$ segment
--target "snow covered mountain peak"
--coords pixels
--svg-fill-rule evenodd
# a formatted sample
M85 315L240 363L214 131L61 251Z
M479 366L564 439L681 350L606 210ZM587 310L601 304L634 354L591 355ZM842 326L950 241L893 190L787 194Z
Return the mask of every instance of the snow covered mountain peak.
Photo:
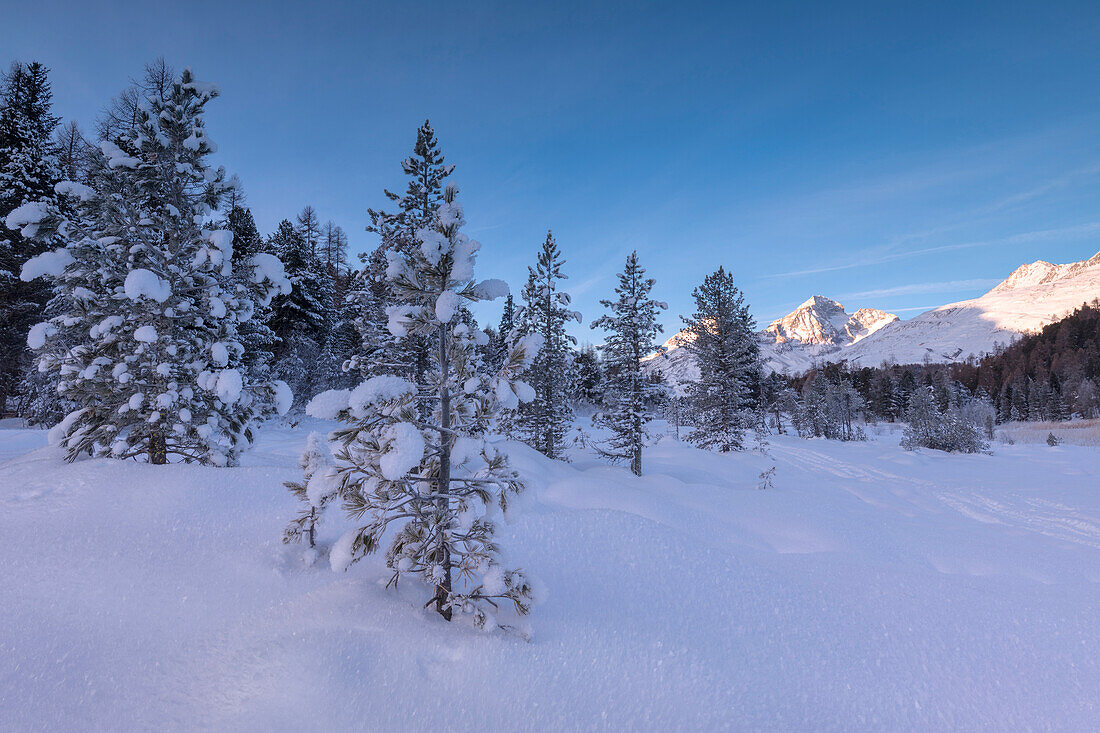
M872 308L860 308L851 317L849 325L849 332L853 344L874 333L884 326L899 320L899 317L895 314Z
M1100 253L1082 261L1060 264L1040 260L1018 267L1006 279L981 297L937 307L906 321L875 309L860 309L841 326L843 310L839 303L816 295L791 314L769 326L770 341L763 341L761 349L767 367L793 374L811 367L813 362L847 361L850 365L875 366L884 363L952 362L994 351L998 344L1007 344L1064 317L1083 304L1100 298ZM788 345L793 335L803 346Z
M833 353L858 342L882 328L898 320L897 316L880 310L867 308L857 310L854 314L847 313L841 303L820 295L814 295L787 315L774 321L756 335L765 369L794 374L809 369L814 363L832 358ZM685 382L697 377L697 369L690 354L681 348L693 338L692 334L681 331L674 334L659 347L655 353L644 358L644 368L649 374L659 370L666 379L678 389Z
M802 345L816 345L845 346L864 338L888 323L897 320L898 316L875 309L860 309L850 316L845 310L843 304L823 296L814 295L791 313L771 323L763 332L764 340L779 344L796 343Z
M1075 309L1100 297L1100 252L1089 259L1066 264L1053 264L1042 260L1023 265L990 291L978 298L945 305L921 314L910 320L893 324L846 350L842 356L852 365L875 366L885 361L897 363L952 362L992 352L998 344L1008 345L1023 334L1033 332L1068 315Z
M795 310L783 317L772 322L764 331L776 343L796 342L803 344L836 344L842 339L843 330L848 320L848 316L841 304L826 297L815 295L798 306Z
M1009 277L994 287L990 292L1002 292L1016 288L1038 284L1045 281L1057 272L1059 266L1043 260L1039 260L1032 263L1022 265L1012 272Z
M1019 288L1044 284L1067 278L1073 277L1085 270L1093 267L1100 266L1100 252L1089 259L1067 264L1056 264L1041 260L1020 266L987 294L1000 293Z
M827 311L840 310L844 309L843 305L836 301L824 296L818 295L814 295L799 305L791 314L807 309L817 309Z

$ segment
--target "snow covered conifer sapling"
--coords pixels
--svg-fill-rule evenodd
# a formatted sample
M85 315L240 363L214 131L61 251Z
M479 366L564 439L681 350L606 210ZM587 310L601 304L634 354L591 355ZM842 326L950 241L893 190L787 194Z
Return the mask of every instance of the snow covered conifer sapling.
M776 470L776 466L772 466L759 474L759 481L758 488L762 490L770 489L774 487L774 478Z
M298 482L288 482L284 484L291 492L305 504L298 516L287 526L283 536L283 543L300 542L303 538L307 539L310 548L316 548L316 529L325 508L338 496L340 484L335 469L335 463L326 438L315 430L308 435L306 447L299 460L299 465L303 472L302 480Z
M353 390L324 392L311 402L306 412L318 418L339 417L347 424L333 433L340 494L349 516L363 525L345 534L330 550L332 569L341 570L379 548L385 535L393 538L385 554L393 585L406 576L419 578L433 590L429 604L448 621L454 612L470 614L477 627L490 629L500 625L495 614L501 604L510 604L518 614L527 614L533 599L531 583L521 570L505 569L494 536L494 515L509 511L511 497L525 487L502 453L484 437L490 422L501 407L512 409L534 397L532 388L517 379L539 350L539 335L533 334L512 345L500 369L490 374L479 356L487 335L462 323L458 307L464 302L496 299L506 293L508 287L498 280L474 281L474 263L480 245L460 232L464 221L454 187L447 188L433 224L418 231L419 246L388 252L387 280L401 302L388 308L388 328L396 339L420 338L429 340L437 354L420 385L394 374L372 376Z
M163 96L153 95L140 107L135 125L112 140L104 140L93 162L92 187L61 181L56 190L72 202L71 213L49 204L8 219L8 226L21 226L27 236L61 237L65 245L26 262L21 278L50 277L58 293L60 314L31 328L27 343L36 352L39 370L56 375L59 394L78 405L52 432L72 461L81 453L122 458L146 456L151 463L166 463L169 456L216 465L233 463L255 420L274 409L284 413L293 398L284 382L248 380L238 328L276 293L290 290L281 262L272 255L259 253L246 262L247 272L233 276L233 232L212 226L213 215L235 182L205 160L215 149L203 125L203 107L218 94L213 85L198 83L186 69Z
M407 178L407 187L404 195L387 190L385 196L397 205L397 212L368 209L372 224L366 230L379 234L381 240L379 245L368 257L361 275L369 280L374 302L364 302L366 307L358 322L365 346L373 351L372 358L353 360L365 376L379 373L374 367L379 362L389 365L403 364L404 368L387 365L385 373L400 373L419 383L435 357L430 344L414 335L396 340L376 337L386 321L370 305L385 307L400 301L385 273L390 251L404 253L419 246L418 231L435 224L438 209L444 199L447 178L453 173L454 166L446 163L430 121L426 120L418 129L413 153L400 163Z

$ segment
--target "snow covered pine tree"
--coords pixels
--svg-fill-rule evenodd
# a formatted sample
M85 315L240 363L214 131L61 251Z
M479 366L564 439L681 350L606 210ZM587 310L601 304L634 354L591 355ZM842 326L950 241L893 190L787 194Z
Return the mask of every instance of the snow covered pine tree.
M486 336L458 319L461 302L496 299L508 290L498 279L474 283L474 262L480 245L460 232L464 219L453 187L447 188L433 226L419 230L420 246L388 253L387 279L402 303L388 307L389 329L397 339L417 337L431 342L437 354L420 385L393 374L374 376L352 390L328 391L317 396L307 407L307 413L320 418L340 417L348 425L333 433L340 494L350 518L368 523L345 534L332 548L329 561L336 571L377 550L390 525L398 526L386 558L395 585L405 574L417 577L435 590L429 603L448 621L454 612L471 614L476 625L487 630L501 625L494 616L500 602L511 602L519 615L529 612L533 589L521 570L504 570L495 542L492 515L509 509L509 496L524 489L520 478L497 449L484 438L488 424L500 407L512 408L533 398L533 390L517 378L537 354L540 338L536 333L515 343L497 374L485 371L476 347Z
M20 281L19 274L24 263L32 257L61 244L56 238L23 236L25 224L19 224L19 220L47 207L56 208L61 203L54 187L61 178L50 137L59 119L51 113L51 93L47 69L39 63L24 64L16 62L3 77L0 104L0 222L7 220L9 227L0 225L0 377L0 413L5 411L28 362L25 349L27 335L33 323L42 318L42 310L51 294L45 283ZM34 232L33 226L25 230L29 233Z
M327 316L329 311L319 260L311 253L308 238L284 219L268 240L267 248L284 264L286 274L292 285L291 292L276 296L270 304L271 316L269 323L275 337L273 369L277 376L288 383L304 404L314 393L317 359L326 340L329 325Z
M524 305L517 315L519 335L538 333L543 337L543 345L524 379L535 389L535 399L518 407L514 428L524 442L550 458L560 458L565 437L573 422L573 411L569 403L571 388L568 377L572 367L570 347L577 340L565 332L565 323L570 320L581 321L581 314L568 308L571 299L568 294L558 290L558 282L567 278L560 270L564 263L552 234L549 230L539 253L536 266L529 269L529 277L522 294Z
M217 93L213 86L197 82L186 69L163 98L154 95L139 111L138 123L112 141L104 140L94 162L93 187L62 181L56 188L73 202L74 215L65 215L47 202L27 206L7 218L27 236L62 236L67 245L29 260L21 272L24 279L50 275L66 305L63 313L31 328L27 343L37 353L39 369L57 372L60 393L80 406L54 428L53 437L67 450L69 461L86 451L94 456L135 457L147 452L151 463L166 463L169 455L216 465L233 463L255 420L274 408L284 412L293 398L282 382L249 383L244 374L237 326L254 315L255 304L291 287L277 258L261 253L249 260L249 278L233 277L232 233L204 227L233 183L222 169L212 170L204 160L214 149L203 126L202 109Z
M602 445L596 444L597 452L613 461L629 460L632 472L639 476L642 472L641 456L646 437L646 424L650 419L646 409L646 399L658 388L647 380L641 369L641 358L654 350L654 338L663 330L655 320L658 309L667 309L667 304L648 297L656 280L644 277L645 271L638 263L636 251L628 256L615 291L618 297L614 300L600 300L601 304L611 312L593 321L591 327L608 331L602 348L606 374L605 407L593 417L596 425L610 430L612 437Z
M503 362L508 351L510 343L514 335L515 323L515 313L513 297L510 292L505 301L499 326L496 332L496 339L488 345L490 364L493 368L499 367Z
M694 429L686 436L689 441L701 447L725 452L742 449L744 430L752 426L755 420L752 410L755 406L760 377L759 352L753 321L741 292L734 286L733 277L721 267L707 277L692 293L697 309L692 317L682 319L694 338L685 340L683 347L691 354L699 372L698 378L688 383L687 390L694 417Z
M240 324L238 330L238 340L244 349L243 360L247 378L255 383L268 380L272 374L273 352L276 338L268 323L270 319L270 307L258 302L253 317ZM233 233L233 246L232 261L235 275L247 282L251 271L250 262L255 255L265 251L264 242L257 228L251 211L239 204L230 207L222 226ZM239 190L230 194L240 203L244 195Z

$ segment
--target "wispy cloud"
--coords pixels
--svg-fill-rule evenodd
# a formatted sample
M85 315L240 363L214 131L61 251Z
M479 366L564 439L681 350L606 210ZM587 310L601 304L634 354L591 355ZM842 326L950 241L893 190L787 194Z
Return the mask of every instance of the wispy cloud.
M996 279L970 279L966 280L959 280L919 283L848 293L840 296L844 299L851 299L874 298L905 295L937 293L950 293L980 289L986 289L995 285L1000 281Z
M998 245L1004 246L1056 239L1076 239L1100 233L1100 222L1091 222L1080 225L1019 233L1011 236L987 240L950 244L891 253L874 255L869 257L858 257L842 263L764 275L763 278L779 278L794 277L857 268L950 251Z
M1069 186L1081 179L1094 176L1100 172L1100 163L1093 163L1068 172L1063 175L1050 179L1035 187L1006 197L974 212L978 214L988 214L1014 207L1040 197L1052 191Z
M498 229L506 225L503 223L498 223L494 224L482 225L474 227L471 227L466 230L469 234L477 234Z
M592 270L587 278L565 288L565 290L571 297L576 298L588 292L593 288L610 278L622 267L629 250L628 246L621 246L612 250L612 254L604 259L602 263Z

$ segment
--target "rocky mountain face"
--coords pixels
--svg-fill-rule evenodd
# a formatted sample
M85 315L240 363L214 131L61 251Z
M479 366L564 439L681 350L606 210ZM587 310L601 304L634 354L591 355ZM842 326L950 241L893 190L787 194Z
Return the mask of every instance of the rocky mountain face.
M796 373L809 368L812 364L861 340L898 319L896 315L873 309L863 308L850 315L840 303L822 296L813 296L789 314L773 322L757 334L765 369L788 373ZM668 381L675 384L694 378L697 373L688 353L680 348L692 336L682 330L671 337L652 355L645 360L645 369L651 372L659 369Z
M1053 264L1042 260L1020 266L1007 278L991 290L990 293L1001 293L1016 289L1040 285L1057 281L1071 279L1093 268L1100 266L1100 252L1089 259L1067 264Z
M898 320L898 316L875 309L863 308L849 315L840 303L822 296L813 296L788 315L771 323L761 334L763 341L778 344L822 345L843 346L855 343L890 322Z

